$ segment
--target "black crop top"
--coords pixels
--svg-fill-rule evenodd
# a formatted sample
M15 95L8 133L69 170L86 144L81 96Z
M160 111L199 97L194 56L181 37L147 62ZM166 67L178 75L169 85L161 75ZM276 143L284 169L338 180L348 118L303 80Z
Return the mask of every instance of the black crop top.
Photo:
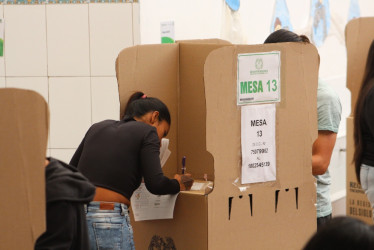
M147 188L151 193L159 195L166 194L176 194L181 190L178 181L174 179L170 179L164 176L161 168L159 155L160 143L156 128L143 122L138 122L132 119L122 120L123 121L106 120L95 124L91 126L72 158L70 164L74 166L96 186L106 188L121 194L130 200L133 193L139 186L143 177Z

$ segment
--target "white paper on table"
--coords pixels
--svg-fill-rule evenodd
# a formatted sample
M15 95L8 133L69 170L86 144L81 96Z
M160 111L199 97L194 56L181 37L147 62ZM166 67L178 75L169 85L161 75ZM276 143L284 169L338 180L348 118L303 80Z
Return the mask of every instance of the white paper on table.
M262 105L254 105L242 106L241 111L241 132L242 170L241 183L244 184L261 182L274 181L276 180L276 143L275 145L276 109L275 104L264 104Z
M201 182L194 182L191 188L191 191L196 191L201 190L208 184Z
M138 189L134 192L131 198L131 204L134 215L135 221L151 220L160 219L173 219L173 213L176 199L179 194L171 195L154 195L149 192L146 188L143 182Z

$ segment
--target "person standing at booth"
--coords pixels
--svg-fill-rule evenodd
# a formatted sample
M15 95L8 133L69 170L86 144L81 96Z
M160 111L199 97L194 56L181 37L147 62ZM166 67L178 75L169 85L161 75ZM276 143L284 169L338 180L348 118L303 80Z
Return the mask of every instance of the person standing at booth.
M354 161L357 180L361 185L370 203L374 212L374 41L372 41L368 54L363 81L358 96L354 114L354 146L355 148L353 161Z
M133 234L128 211L132 194L139 186L143 176L146 187L151 193L159 195L170 194L175 194L182 190L186 190L185 179L192 179L188 176L175 174L174 179L167 178L162 172L159 155L161 139L168 134L171 122L169 110L163 102L156 98L148 97L143 92L136 92L128 100L124 117L121 121L107 120L95 124L91 126L72 158L70 164L77 167L96 187L96 194L92 202L88 203L86 215L91 249L134 249Z
M335 144L341 118L341 114L342 110L339 98L335 92L325 82L318 81L317 98L318 131L318 137L314 142L312 148L312 172L316 179L317 183L317 230L332 217L332 208L330 196L330 191L331 179L328 168L333 150ZM274 32L268 36L264 43L297 42L310 43L309 38L303 35L298 35L290 31L283 29L281 29Z

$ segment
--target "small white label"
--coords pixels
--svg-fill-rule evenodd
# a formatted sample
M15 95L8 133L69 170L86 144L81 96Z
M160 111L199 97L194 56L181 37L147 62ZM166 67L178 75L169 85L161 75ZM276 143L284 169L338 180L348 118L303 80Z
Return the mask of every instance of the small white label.
M175 41L174 23L174 21L169 21L167 22L161 22L160 26L161 32L161 43L174 43Z

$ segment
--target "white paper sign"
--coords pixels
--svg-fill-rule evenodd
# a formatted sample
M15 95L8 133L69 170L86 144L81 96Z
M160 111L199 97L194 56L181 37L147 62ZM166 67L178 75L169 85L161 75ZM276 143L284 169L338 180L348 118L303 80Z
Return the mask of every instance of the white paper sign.
M178 194L172 195L154 195L149 192L146 188L143 182L138 189L134 192L131 198L131 204L134 215L135 221L149 220L162 219L173 219L173 213L175 205L176 197L177 199Z
M253 103L259 103L280 102L280 91L281 87L280 76L280 51L272 51L274 52L240 54L238 55L237 84L237 104L241 105Z
M241 136L242 158L242 170L241 183L244 184L261 182L274 181L276 180L276 146L275 142L276 112L275 104L264 104L262 105L249 105L241 107Z
M161 22L160 26L161 36L161 43L174 43L175 41L174 23L174 21L169 21L167 22Z

